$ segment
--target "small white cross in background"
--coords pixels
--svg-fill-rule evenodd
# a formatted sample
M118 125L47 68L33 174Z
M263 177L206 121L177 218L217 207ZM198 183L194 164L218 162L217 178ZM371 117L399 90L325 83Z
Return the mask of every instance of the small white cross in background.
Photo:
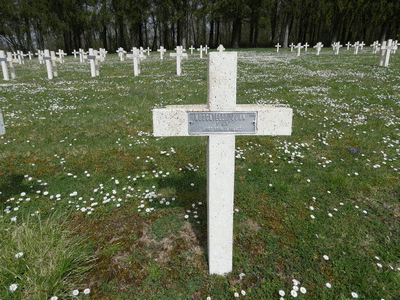
M161 48L156 51L160 52L160 59L163 60L163 56L166 51L166 49L162 46L159 47Z
M92 49L94 48L89 48L89 54L87 57L88 60L90 60L91 72L91 76L94 77L99 76L99 68L97 56L97 50Z
M279 43L279 41L277 45L274 46L277 48L277 53L279 53L279 48L282 47Z
M381 50L381 54L379 64L379 66L383 66L388 67L389 65L390 55L392 51L393 50L397 48L397 46L391 43L394 42L390 38L387 42L385 41L382 42Z
M123 60L124 62L124 54L128 53L121 47L120 46L116 52L118 53L121 63Z
M183 47L181 46L177 46L176 51L178 52L174 53L170 53L171 58L172 57L176 57L177 61L177 75L180 76L181 74L181 58L183 57L187 57L187 54L182 52L183 51Z
M297 46L294 47L297 48L297 56L301 56L300 55L301 48L305 47L300 44L302 43L298 43Z
M146 51L148 56L149 56L149 55L152 50L148 47L147 48L145 51Z
M320 42L319 42L313 47L316 48L316 55L319 55L321 50L321 47L322 49L324 45Z
M354 45L351 46L354 47L354 54L357 55L358 53L359 48L360 44L358 40Z
M45 61L47 70L48 78L50 80L58 76L57 67L55 63L56 59L54 50L50 52L48 49L45 49L44 52L43 60Z
M204 47L203 49L202 45L199 46L201 47L196 50L200 51L200 58L202 58L202 52L204 51Z

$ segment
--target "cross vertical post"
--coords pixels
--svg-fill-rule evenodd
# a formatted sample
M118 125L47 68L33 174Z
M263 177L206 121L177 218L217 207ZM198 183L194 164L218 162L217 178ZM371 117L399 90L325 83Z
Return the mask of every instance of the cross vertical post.
M224 274L232 271L233 237L233 210L234 188L235 154L235 135L209 135L208 140L207 163L207 204L208 226L208 244L209 272L212 274ZM219 55L208 55L208 72L207 77L208 83L207 104L209 111L232 111L236 110L236 89L237 67L237 52L231 53L219 53Z

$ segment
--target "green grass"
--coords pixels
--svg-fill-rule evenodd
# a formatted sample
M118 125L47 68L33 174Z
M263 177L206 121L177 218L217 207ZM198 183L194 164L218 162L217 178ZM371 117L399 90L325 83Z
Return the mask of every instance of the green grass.
M8 220L4 218L0 219L1 229L0 280L2 288L0 294L2 299L47 299L55 295L68 297L68 291L77 288L77 282L81 282L91 268L96 258L91 252L86 240L81 237L73 236L73 232L66 230L61 221L66 217L59 213L42 220L39 212L27 216L10 224ZM13 285L17 285L16 290L12 292L8 289Z
M299 293L298 299L352 299L351 292L356 292L360 299L398 299L400 295L400 183L400 95L398 54L392 55L389 69L376 67L380 56L367 48L357 56L342 49L337 57L330 49L324 49L318 57L312 49L298 57L289 50L247 49L238 53L237 103L288 104L294 111L292 136L282 137L236 137L235 198L233 271L225 277L208 275L207 254L206 137L152 138L152 108L175 104L205 104L207 94L206 60L194 55L182 62L182 76L176 76L175 60L153 54L141 63L141 75L135 78L131 61L120 62L115 55L110 55L100 67L100 77L91 78L89 65L82 65L71 57L58 67L59 77L49 82L45 66L33 61L16 67L17 80L0 82L0 104L6 124L6 134L0 140L0 219L1 241L0 296L5 299L48 299L55 294L61 299L70 299L73 289L91 288L89 299L207 299L233 299L235 292L245 291L247 299L279 299L279 290L284 290L288 299L296 278L307 291L305 295ZM64 257L59 250L64 244L74 258L58 265L49 262L52 268L41 275L38 261ZM8 287L18 282L18 289L12 293ZM25 254L18 260L14 256L18 251ZM46 244L53 245L46 251L28 249L45 249ZM77 270L76 275L65 270Z

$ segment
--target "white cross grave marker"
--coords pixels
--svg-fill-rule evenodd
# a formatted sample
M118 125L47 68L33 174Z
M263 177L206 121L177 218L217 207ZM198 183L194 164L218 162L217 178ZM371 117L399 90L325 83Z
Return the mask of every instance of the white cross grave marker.
M132 58L133 58L133 72L134 76L138 76L140 73L140 60L142 59L146 59L146 56L142 55L144 54L140 52L140 50L135 47L133 47L132 50L132 54L127 54L127 57Z
M379 66L383 66L388 67L389 65L390 55L392 51L392 50L396 48L396 46L392 44L392 39L389 39L387 42L385 41L382 42L381 52L380 63L379 61Z
M237 56L237 52L212 52L208 57L208 77L207 105L174 105L161 108L153 109L153 135L157 137L176 136L208 136L207 167L208 255L209 273L223 275L232 271L233 235L233 211L234 189L235 155L235 135L290 135L292 126L292 108L263 105L236 105Z
M5 128L3 118L1 108L0 111L0 135L4 135L5 133Z
M177 60L177 75L180 76L181 74L181 58L183 57L187 57L187 54L182 52L183 50L182 46L177 46L177 52L175 53L170 53L170 56L173 57L175 56Z
M202 45L199 46L201 47L196 50L200 51L200 58L202 58L202 52L204 51L204 47L203 49Z
M140 73L140 71L139 58L144 55L140 54L140 51L135 47L134 46L132 50L133 54L127 54L127 57L132 58L133 58L134 70L134 76L138 76Z
M160 59L163 60L163 56L166 51L166 49L162 46L159 47L161 48L156 51L160 52Z
M307 48L310 46L307 42L304 44L305 52L307 52Z
M363 50L363 46L366 44L362 41L359 45L360 46L360 50Z
M63 64L64 62L64 56L67 54L61 49L60 48L56 54L60 56L59 57L58 61Z
M146 51L148 56L149 56L149 55L152 50L148 47L147 48L145 51Z
M92 48L89 48L89 54L87 57L87 58L90 62L91 70L91 76L94 77L99 76L99 69L97 57L97 51Z
M382 44L380 50L380 59L378 64L379 66L383 66L384 64L386 53L386 46L387 42L386 41L382 41Z
M71 53L74 55L74 59L76 59L76 54L78 54L78 52L74 49L75 50Z
M193 50L195 50L195 49L192 44L191 47L189 49L191 50L191 54L193 54Z
M209 48L206 44L204 48L205 49L205 53L207 56L207 52Z
M37 53L34 54L38 56L39 65L40 64L44 64L43 55L44 55L44 51L40 50L39 49Z
M56 62L58 61L57 57L56 56L55 51L50 51L51 61L54 77L57 77L58 75L58 71Z
M279 48L282 47L279 43L278 41L277 45L274 46L277 48L277 53L279 53Z
M3 75L3 79L7 81L9 81L10 80L9 75L7 64L7 58L4 51L2 50L0 50L0 61L2 69Z
M217 49L219 52L223 52L225 49L223 45L221 44L220 44Z
M348 43L344 45L347 47L347 51L348 51L350 46L352 46L350 42L348 40Z
M398 49L398 40L395 40L393 43L394 49L392 51L393 54L395 54L397 49Z
M144 55L142 54L146 51L142 48L144 47L140 47L139 50L139 54L142 55Z
M297 46L294 47L297 48L297 56L301 56L300 55L301 48L305 47L300 44L302 43L298 43Z
M124 61L124 53L126 53L126 52L121 46L120 49L119 47L117 51L116 51L118 54L121 62Z
M100 61L103 62L104 62L105 58L106 58L106 54L109 52L104 48L99 48L100 57Z
M84 60L87 59L87 52L86 52L82 49L80 47L79 51L80 59L80 63L84 63Z
M27 54L29 58L29 60L32 60L33 52L32 54L29 50L28 53L29 54Z
M358 40L354 45L351 46L354 47L354 54L357 55L358 53L359 48L360 44Z
M293 49L295 46L292 42L290 46L291 48L291 52L293 52Z
M55 55L54 51L51 51L51 52L47 49L45 49L44 52L43 60L45 61L47 70L48 78L49 80L53 79L53 77L57 77L58 76L57 69L55 63ZM52 54L50 57L50 53Z
M334 54L337 55L339 54L339 51L340 47L343 47L343 45L340 45L340 42L336 42L338 43L334 43Z
M320 42L319 42L312 48L316 48L316 55L319 55L321 50L321 47L322 49L324 45Z
M44 63L43 56L43 52L40 50L38 50L37 53L34 54L38 56L38 58L39 64L43 64Z
M23 51L21 51L17 50L17 55L18 63L20 64L24 64L24 56Z
M15 79L16 78L14 65L12 64L16 61L13 58L12 54L11 52L7 52L7 57L8 67L11 74L11 79Z

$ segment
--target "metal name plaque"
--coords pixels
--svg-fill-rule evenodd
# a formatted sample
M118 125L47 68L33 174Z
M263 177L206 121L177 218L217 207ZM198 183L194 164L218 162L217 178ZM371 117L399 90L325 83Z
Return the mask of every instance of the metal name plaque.
M199 135L222 134L255 134L257 126L257 112L188 112L188 133L191 135Z
M5 61L7 61L7 58L0 58L0 62Z
M43 60L47 60L51 61L53 59L50 57L43 57Z
M93 56L89 55L88 54L87 59L96 59L96 56Z

